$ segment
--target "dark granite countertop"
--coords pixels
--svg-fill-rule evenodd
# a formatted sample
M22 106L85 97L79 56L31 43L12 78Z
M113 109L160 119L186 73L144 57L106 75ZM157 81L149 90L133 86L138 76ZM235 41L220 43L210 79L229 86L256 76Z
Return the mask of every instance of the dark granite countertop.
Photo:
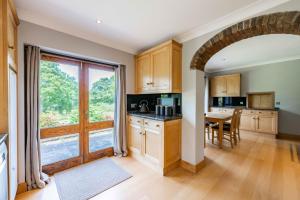
M0 133L0 144L1 144L6 140L7 134L3 133Z
M169 121L173 120L182 119L182 115L169 116L165 116L157 115L153 112L146 113L142 113L135 111L127 111L128 115L140 117L153 120L164 121Z
M249 108L245 106L211 106L209 107L218 108L230 108L234 109L235 108L239 108L247 110L259 110L274 111L279 111L279 109L280 108L276 107L273 109L261 109L253 108Z

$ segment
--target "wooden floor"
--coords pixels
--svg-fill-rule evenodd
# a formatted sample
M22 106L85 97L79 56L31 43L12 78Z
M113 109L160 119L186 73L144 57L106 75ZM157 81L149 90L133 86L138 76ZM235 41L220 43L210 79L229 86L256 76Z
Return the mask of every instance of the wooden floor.
M91 200L100 200L104 199L113 200L115 199L120 200L148 200L152 199L177 200L181 199L185 200L202 199L236 199L243 200L250 199L257 200L280 199L289 200L300 200L300 161L297 154L296 148L299 143L275 139L259 134L243 132L241 141L233 150L225 143L228 147L222 150L211 144L207 145L205 152L207 160L206 165L198 174L193 174L179 168L171 172L167 177L163 177L147 167L131 158L112 158L134 176L122 183L96 196ZM55 182L52 178L51 182L45 189L32 191L18 195L17 200L59 200L56 189Z

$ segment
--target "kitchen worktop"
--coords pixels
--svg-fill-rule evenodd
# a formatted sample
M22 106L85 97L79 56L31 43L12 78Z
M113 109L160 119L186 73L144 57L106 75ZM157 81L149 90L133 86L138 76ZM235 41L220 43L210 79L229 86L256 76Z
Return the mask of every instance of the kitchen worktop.
M239 108L247 110L260 110L275 111L279 111L279 108L276 107L272 109L265 109L259 108L261 109L255 108L249 108L245 106L211 106L209 107L216 108L227 108L232 109Z
M1 144L6 140L7 134L3 133L0 133L0 144Z
M172 116L165 116L157 115L153 112L145 113L141 113L137 111L128 111L127 113L128 115L140 117L153 120L164 121L168 121L180 119L182 118L182 115L176 114L178 115Z

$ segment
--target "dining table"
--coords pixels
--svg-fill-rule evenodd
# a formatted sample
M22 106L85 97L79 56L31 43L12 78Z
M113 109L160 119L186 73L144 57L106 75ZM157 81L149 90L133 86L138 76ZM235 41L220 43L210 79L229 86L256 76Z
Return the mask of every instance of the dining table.
M207 112L205 115L205 120L209 122L218 123L219 127L218 142L219 140L219 148L223 149L222 148L223 142L223 127L225 122L231 120L233 114L225 113Z

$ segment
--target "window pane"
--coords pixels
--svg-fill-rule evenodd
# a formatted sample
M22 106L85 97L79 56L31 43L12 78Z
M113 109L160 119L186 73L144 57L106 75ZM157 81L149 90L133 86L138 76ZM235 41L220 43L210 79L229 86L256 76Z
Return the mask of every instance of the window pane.
M109 129L96 130L96 131L89 132L89 152L94 152L98 150L99 150L114 146L113 145L113 128L109 128Z
M92 68L89 68L89 122L96 122L109 120L113 120L114 118L114 108L115 88L115 79L114 72L110 71L106 71Z
M67 64L63 64L47 61L42 60L40 64L40 98L41 102L40 113L40 124L41 128L55 127L64 125L77 124L79 123L79 70L78 66L71 65Z
M79 156L79 151L80 153L79 146L79 134L74 134L62 136L43 139L41 141L41 159L42 165L45 165L68 159L70 158Z

